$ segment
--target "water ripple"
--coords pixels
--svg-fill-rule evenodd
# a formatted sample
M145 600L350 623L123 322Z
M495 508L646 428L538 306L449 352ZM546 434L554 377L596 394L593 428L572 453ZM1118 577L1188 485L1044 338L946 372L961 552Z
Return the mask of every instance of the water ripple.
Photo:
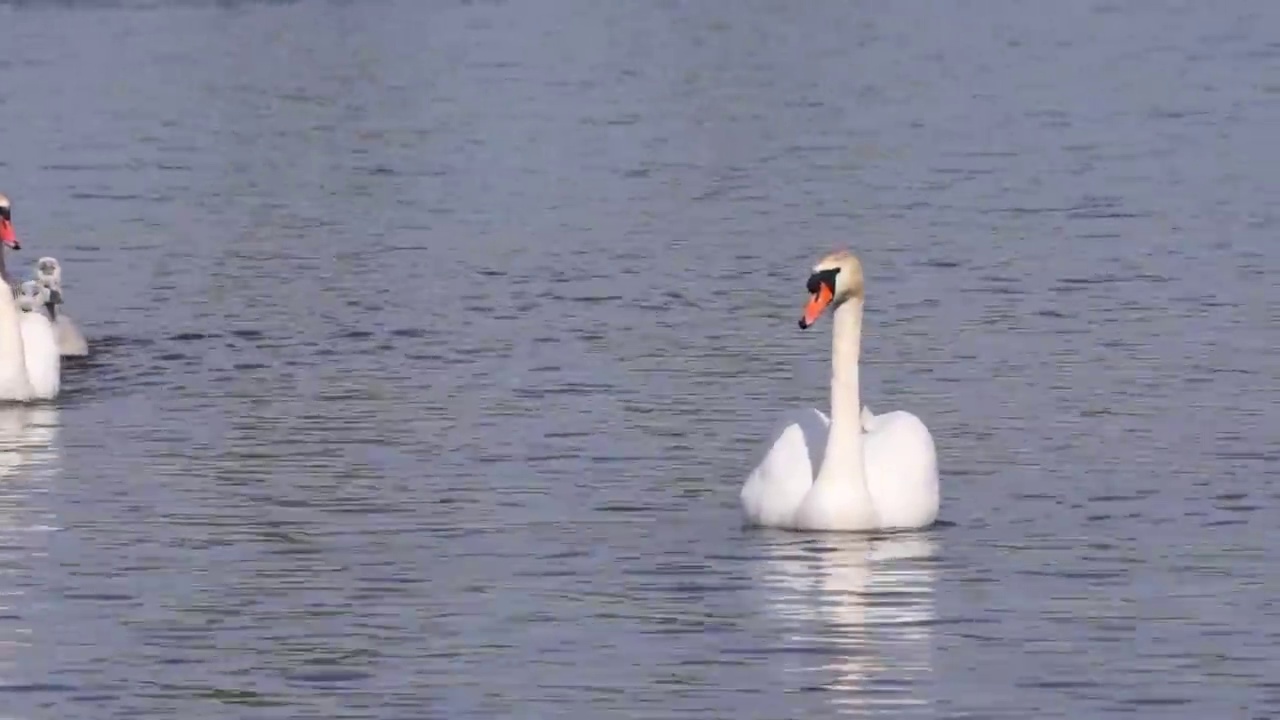
M1280 301L1274 288L1275 87L1275 7L1262 1L1154 8L1108 2L1033 10L1009 1L969 8L745 3L729 15L708 4L138 2L73 2L7 7L5 155L24 251L6 256L15 269L54 253L66 266L67 310L89 334L95 354L64 363L64 392L55 405L0 410L0 708L13 717L635 718L1266 716L1276 711L1270 577L1278 545L1268 524L1280 452L1270 423ZM735 495L770 427L787 407L827 405L828 329L796 330L807 269L818 255L845 244L862 253L869 278L863 397L874 409L910 409L933 429L943 467L943 521L927 532L862 538L799 536L742 530Z

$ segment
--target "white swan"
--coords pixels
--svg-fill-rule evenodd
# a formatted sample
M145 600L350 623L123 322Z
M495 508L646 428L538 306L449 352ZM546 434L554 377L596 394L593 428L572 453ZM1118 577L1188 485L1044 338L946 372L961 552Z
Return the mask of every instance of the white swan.
M73 320L59 308L64 302L64 295L62 285L62 273L59 261L55 258L46 256L39 259L36 265L36 272L39 282L49 290L49 299L45 305L54 328L60 356L76 357L88 355L88 345L83 335Z
M53 325L39 310L40 305L49 303L49 289L34 279L21 283L18 304L22 311L19 320L20 332L23 345L26 372L35 399L50 400L58 396L60 388L60 358Z
M31 400L33 396L33 390L28 378L23 338L21 328L18 305L12 293L0 290L0 401L14 401L23 402Z
M939 510L939 494L936 453L932 436L917 416L901 410L874 416L869 409L859 410L859 360L864 299L864 279L860 261L851 253L842 250L824 258L815 266L807 284L811 297L799 327L810 327L828 306L833 308L833 355L830 420L815 408L789 413L770 442L766 454L744 483L739 497L749 524L800 530L862 531L922 528L935 522Z
M9 274L5 266L4 255L4 246L19 251L21 247L13 228L11 218L11 203L7 196L0 194L0 279L13 290L14 286L13 278Z

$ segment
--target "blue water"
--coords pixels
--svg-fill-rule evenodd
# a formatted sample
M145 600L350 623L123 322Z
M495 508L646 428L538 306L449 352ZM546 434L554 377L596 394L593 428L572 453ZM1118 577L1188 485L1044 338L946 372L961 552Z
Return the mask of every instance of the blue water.
M1280 7L1271 3L775 3L401 2L11 2L0 5L0 180L25 247L7 260L21 271L48 253L65 263L67 308L93 343L93 357L64 367L64 393L53 406L0 409L0 716L18 718L818 718L1263 718L1280 712L1276 513L1280 506L1274 349L1280 346L1276 188L1280 183ZM810 264L836 246L857 250L869 274L863 397L877 412L906 408L932 428L942 464L943 522L928 531L874 539L743 530L736 492L784 409L827 404L829 336L795 329Z

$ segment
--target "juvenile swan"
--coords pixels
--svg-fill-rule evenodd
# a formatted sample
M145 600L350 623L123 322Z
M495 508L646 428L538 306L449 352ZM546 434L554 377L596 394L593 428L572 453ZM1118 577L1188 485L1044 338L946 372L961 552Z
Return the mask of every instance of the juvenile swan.
M60 356L75 357L88 355L88 345L83 335L73 320L61 308L65 301L62 283L62 272L59 261L55 258L46 256L39 259L36 265L36 272L38 281L48 289L48 299L45 306L52 322Z
M21 311L19 321L26 373L35 399L52 400L58 396L60 389L60 360L53 325L39 310L40 305L48 302L49 289L34 279L21 283L17 301Z
M860 412L859 361L864 299L864 277L860 260L850 252L842 251L826 256L813 267L807 286L810 298L799 325L803 329L812 326L829 306L833 312L831 420L814 408L789 413L773 437L760 464L750 473L739 494L744 514L750 524L800 530L865 531L920 528L935 522L940 505L935 445L929 431L917 416L900 410L874 416L868 408Z

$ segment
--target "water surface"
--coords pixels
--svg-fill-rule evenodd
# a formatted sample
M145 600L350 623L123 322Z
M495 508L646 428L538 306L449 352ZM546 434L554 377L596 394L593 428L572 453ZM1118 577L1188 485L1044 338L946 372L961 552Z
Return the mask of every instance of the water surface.
M95 346L91 360L68 364L57 404L0 412L0 715L23 718L790 718L1265 717L1280 712L1275 588L1278 457L1274 349L1280 346L1276 188L1280 181L1280 8L1270 3L776 3L402 2L4 3L0 175L25 246L10 268L52 253L65 262L68 308ZM839 245L859 251L869 274L864 397L875 410L910 409L932 428L942 462L943 524L924 532L869 539L743 530L736 493L778 416L794 405L826 405L829 326L796 330L809 265Z

